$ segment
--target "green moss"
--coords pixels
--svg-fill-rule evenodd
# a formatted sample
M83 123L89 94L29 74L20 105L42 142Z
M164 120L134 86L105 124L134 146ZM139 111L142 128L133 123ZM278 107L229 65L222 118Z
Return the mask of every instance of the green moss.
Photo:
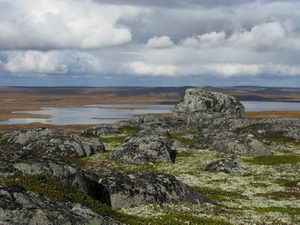
M250 186L259 188L262 187L260 188L265 188L270 186L270 184L263 183L259 182L250 182L249 184Z
M248 198L240 193L242 192L235 192L225 191L219 188L200 187L194 187L195 190L202 194L210 200L215 203L222 201L226 201L231 200L231 201L237 199L246 199Z
M291 193L282 191L278 192L274 192L262 193L257 193L256 196L270 198L270 199L279 200L293 199L294 197Z
M183 152L177 152L176 157L190 157L194 156L194 153L190 151L185 151Z
M254 208L254 210L260 213L264 213L275 212L284 214L293 215L300 215L300 208L290 208L286 207L288 208L278 207L268 207L264 208Z
M83 133L79 135L80 137L89 138L99 138L99 136L90 134L83 134Z
M248 131L249 129L262 127L268 125L270 125L270 123L254 123L256 124L252 124L248 126L237 128L232 132L239 133L243 133L244 131Z
M300 179L292 180L290 180L281 178L276 180L275 179L275 183L276 183L282 186L289 187L295 187L300 181Z
M194 139L192 138L183 137L186 135L193 135L197 133L194 131L185 131L187 132L174 133L170 134L169 137L169 138L178 140L178 141L187 146L188 146L194 142Z
M244 161L251 164L264 165L271 165L290 164L295 164L300 163L300 156L295 154L291 155L277 155L265 156L261 156L250 159L244 159Z
M132 134L138 133L141 129L139 127L127 126L123 126L119 128L118 129L118 130L125 134L129 135Z
M300 143L295 141L295 139L291 137L287 137L282 134L283 133L277 132L279 133L270 133L264 136L264 139L268 141L280 143L285 143L289 144L300 145Z
M100 137L99 139L105 143L119 143L123 142L123 140L128 136L114 136L110 137Z

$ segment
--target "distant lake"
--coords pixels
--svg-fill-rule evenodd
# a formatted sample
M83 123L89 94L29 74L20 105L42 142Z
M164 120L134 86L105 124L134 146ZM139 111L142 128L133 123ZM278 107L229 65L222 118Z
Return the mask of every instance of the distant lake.
M12 119L5 121L0 122L0 124L25 124L37 122L48 124L66 125L69 124L90 124L109 123L113 123L120 120L129 119L138 114L159 113L169 113L173 108L174 110L174 105L87 105L86 107L78 108L43 108L42 110L34 111L19 111L13 113L26 113L33 114L48 115L52 117L45 119L23 118L18 118ZM300 103L278 102L266 102L246 101L241 102L245 107L247 111L256 111L277 110L290 111L294 110L296 111L300 111Z

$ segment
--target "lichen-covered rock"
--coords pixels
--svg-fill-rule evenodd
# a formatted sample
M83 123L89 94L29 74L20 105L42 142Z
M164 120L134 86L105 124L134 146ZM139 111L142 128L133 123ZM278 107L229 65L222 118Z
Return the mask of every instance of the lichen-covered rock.
M142 136L138 135L127 138L122 145L121 149L113 151L111 155L111 159L116 161L120 161L124 163L142 163L152 161L167 161L174 162L176 157L176 151L171 149L171 141L166 137L159 136L155 135Z
M205 90L198 88L190 88L192 89L187 89L183 98L175 107L174 111L178 117L188 121L189 124L199 121L207 119L216 118L244 118L244 107L235 97L216 92L205 91Z
M110 197L109 204L114 208L124 208L131 207L135 205L153 203L165 203L169 202L176 203L183 202L198 203L209 202L206 198L190 187L177 180L173 175L138 172L118 172L100 169L96 170L92 170L91 172L98 181L107 191Z
M123 121L118 123L125 125L138 126L144 129L164 130L166 132L174 132L181 131L186 128L186 123L181 119L177 117L172 116L168 116L160 114L148 114L144 115L140 115L133 118L127 121Z
M92 181L86 178L85 173L78 168L68 163L63 161L55 160L44 158L31 158L33 159L20 160L17 162L10 162L0 161L0 179L3 179L11 177L19 177L19 178L31 176L38 177L43 177L48 179L57 181L67 186L71 186L75 188L80 192L88 194L93 195L93 188L96 184Z
M73 135L69 135L65 133L59 131L47 129L33 129L29 130L10 131L6 132L1 135L0 140L2 144L2 148L6 150L10 149L14 151L13 156L15 159L20 153L21 157L26 157L26 155L30 155L30 152L34 152L39 153L44 156L52 156L57 157L59 156L67 158L79 157L92 155L92 154L104 152L105 148L103 144L100 140L93 139L83 138Z
M121 224L107 217L102 216L95 212L91 209L82 205L81 204L55 200L43 197L35 193L26 190L18 186L0 188L0 225L59 225L63 224L82 225L119 225Z
M230 158L218 160L213 162L209 164L203 168L204 171L217 172L222 172L230 174L247 175L249 175L250 174L248 170L240 166L236 159L232 157L230 157Z
M100 124L86 129L81 133L84 137L84 135L89 136L112 136L121 135L122 133L118 128L118 126L114 124Z
M191 144L191 147L201 149L206 148L210 148L216 151L244 156L254 157L259 156L263 156L272 155L270 149L266 147L266 145L255 137L254 135L250 134L239 134L231 132L220 132L216 131L214 132L208 133L198 137L195 142Z

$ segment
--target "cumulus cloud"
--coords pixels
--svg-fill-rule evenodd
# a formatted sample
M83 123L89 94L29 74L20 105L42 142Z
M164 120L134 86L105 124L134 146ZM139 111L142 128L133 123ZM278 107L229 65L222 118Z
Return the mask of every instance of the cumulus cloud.
M167 36L163 36L159 37L155 36L153 38L149 39L147 43L147 47L154 48L167 48L172 47L174 46L174 42L170 39L171 38Z
M6 61L0 61L0 70L13 73L46 73L63 74L67 72L67 66L61 63L61 61L56 52L50 52L46 53L35 51L27 51L25 52L10 52L6 53Z
M133 38L129 28L118 23L123 19L137 16L144 11L135 7L127 6L100 5L90 0L30 0L22 1L12 0L1 4L0 15L0 49L63 49L67 48L86 49L90 49L123 44L128 42ZM10 17L1 16L2 11L4 15L10 14Z
M176 0L154 1L137 0L0 0L0 71L7 72L11 75L19 73L34 74L59 74L74 77L86 76L92 74L100 78L128 77L142 75L141 79L148 77L162 78L199 77L208 76L212 79L231 79L231 77L261 77L265 75L275 75L300 77L300 68L298 60L300 56L300 2L293 0L269 0L251 1L231 0L227 1L219 0L206 1L202 0L192 0L184 1Z

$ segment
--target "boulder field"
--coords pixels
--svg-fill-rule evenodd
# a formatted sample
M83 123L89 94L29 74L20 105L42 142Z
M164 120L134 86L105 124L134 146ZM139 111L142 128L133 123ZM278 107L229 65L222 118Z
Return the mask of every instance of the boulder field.
M114 124L100 124L82 131L81 135L77 136L50 129L38 129L11 131L0 131L0 225L37 224L41 225L60 224L82 224L109 225L120 224L145 225L156 224L160 225L203 224L297 224L300 220L299 188L300 150L300 121L296 119L244 119L244 106L233 96L195 88L187 90L183 98L175 107L173 115L160 115L156 114L140 115L128 120L118 122Z

